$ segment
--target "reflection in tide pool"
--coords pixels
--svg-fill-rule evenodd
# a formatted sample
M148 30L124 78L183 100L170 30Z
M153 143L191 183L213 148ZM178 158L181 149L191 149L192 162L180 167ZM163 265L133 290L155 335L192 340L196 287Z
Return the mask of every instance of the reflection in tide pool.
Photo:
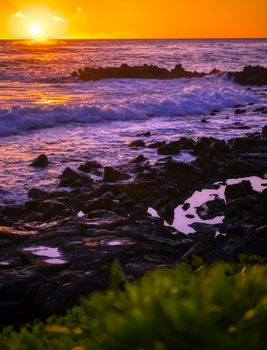
M30 252L37 256L49 258L44 261L51 264L63 264L67 262L61 258L61 253L60 253L58 248L49 247L43 246L36 246L34 247L29 247L24 249L25 252Z
M259 177L253 176L249 177L234 179L229 179L224 183L216 183L213 185L220 185L219 189L204 189L200 191L195 191L193 195L189 198L181 205L178 206L174 211L174 219L171 225L165 221L164 225L174 227L178 231L186 234L193 233L196 231L190 226L194 223L202 223L215 225L216 224L220 224L224 221L224 216L218 216L212 219L204 220L200 218L196 211L197 208L208 201L214 200L217 198L225 200L225 191L226 185L230 185L237 184L245 180L250 181L253 189L260 192L266 188L267 184L267 179L262 179ZM148 213L155 217L159 217L157 211L152 208L148 208ZM183 208L184 204L189 204L189 208L186 212ZM191 218L186 217L189 215Z

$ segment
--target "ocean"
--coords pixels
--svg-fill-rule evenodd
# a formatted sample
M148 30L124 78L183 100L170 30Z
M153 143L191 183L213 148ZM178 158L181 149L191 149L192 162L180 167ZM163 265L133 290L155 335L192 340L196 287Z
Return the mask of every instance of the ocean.
M215 68L225 72L240 70L247 65L260 65L267 66L267 39L214 40L81 40L69 41L55 40L45 43L35 43L27 41L0 41L0 204L16 203L26 199L28 189L35 187L49 189L56 187L60 172L67 166L76 167L85 160L96 160L105 165L119 165L141 153L147 156L153 161L158 157L155 150L147 148L139 150L129 148L128 144L145 131L150 131L152 135L146 142L177 139L182 136L196 138L200 136L214 136L225 139L260 130L267 122L266 115L254 111L259 107L267 105L267 87L249 87L236 85L224 75L201 78L164 80L114 79L82 83L70 77L72 71L88 66L117 66L123 63L134 64L154 64L162 67L171 68L178 64L189 70L208 72ZM30 161L43 152L49 157L50 165L47 169L37 170L29 166ZM183 152L175 158L185 161L192 161L192 155L187 152ZM233 114L234 108L241 105L246 109L247 113L240 115ZM215 115L209 115L215 109L220 111ZM206 123L201 122L204 118L208 119Z

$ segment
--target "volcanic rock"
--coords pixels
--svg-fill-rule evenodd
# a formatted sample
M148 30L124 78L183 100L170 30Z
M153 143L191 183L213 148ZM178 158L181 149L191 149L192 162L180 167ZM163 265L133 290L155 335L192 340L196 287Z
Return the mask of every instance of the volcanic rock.
M37 158L32 161L31 166L36 167L47 167L49 162L48 159L48 157L44 154L42 154L37 157Z

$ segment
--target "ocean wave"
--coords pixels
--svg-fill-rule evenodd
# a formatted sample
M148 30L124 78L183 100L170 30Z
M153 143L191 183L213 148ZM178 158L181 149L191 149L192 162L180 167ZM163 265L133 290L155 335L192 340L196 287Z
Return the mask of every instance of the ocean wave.
M215 109L221 110L229 107L233 107L238 104L253 102L257 102L257 97L251 92L245 90L226 80L221 79L217 81L213 79L209 82L199 84L201 85L193 84L188 86L181 80L177 87L177 91L174 93L149 97L141 98L142 91L132 98L130 97L125 101L117 101L113 100L91 104L72 105L71 101L65 105L35 107L27 106L18 106L3 110L0 110L0 137L12 135L30 130L37 129L49 128L68 123L90 123L122 120L122 121L143 119L154 117L177 117L189 115L206 115ZM136 82L128 83L134 85ZM183 89L182 84L186 85Z

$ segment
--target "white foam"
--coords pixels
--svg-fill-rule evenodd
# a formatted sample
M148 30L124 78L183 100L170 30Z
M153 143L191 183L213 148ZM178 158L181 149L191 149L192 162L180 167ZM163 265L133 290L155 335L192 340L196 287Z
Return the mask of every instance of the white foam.
M126 79L123 83L121 80L115 81L103 81L90 84L79 85L78 99L76 95L75 104L72 100L62 105L55 105L43 104L32 108L32 104L15 106L9 109L0 110L0 136L6 136L34 129L48 128L67 123L90 123L120 120L136 120L159 116L176 117L191 115L207 115L214 109L222 109L244 103L258 101L254 94L223 78L199 78L195 79L178 79L170 81L145 81L134 79ZM94 87L95 91L97 91L93 99L88 97Z

